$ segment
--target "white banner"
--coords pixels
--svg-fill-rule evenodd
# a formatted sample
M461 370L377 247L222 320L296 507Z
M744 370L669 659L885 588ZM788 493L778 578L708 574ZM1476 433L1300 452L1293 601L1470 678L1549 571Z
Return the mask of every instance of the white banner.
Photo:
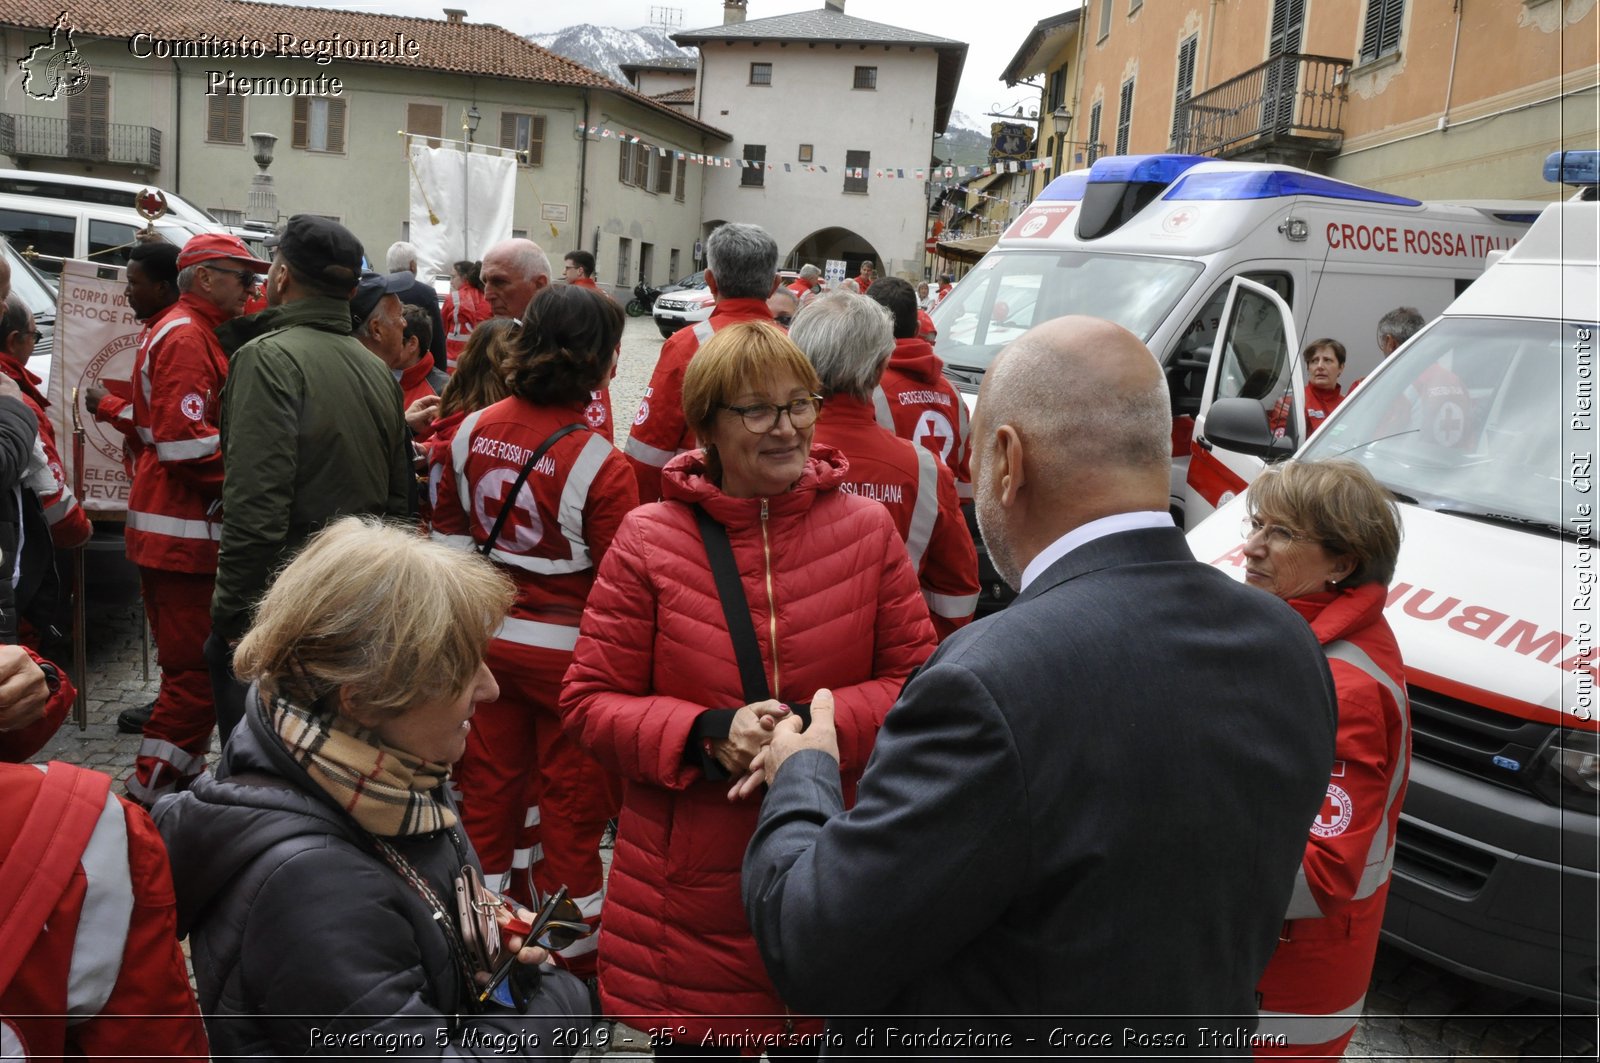
M78 494L83 509L93 515L120 514L126 510L130 482L122 464L122 435L116 430L79 411L87 434L81 492L74 466L71 407L75 388L81 405L83 389L102 381L130 382L140 326L125 297L124 269L83 261L65 261L60 280L52 362L47 388L51 416L68 483ZM132 391L113 385L114 390L130 398Z
M495 151L466 153L453 147L429 148L424 140L411 140L410 240L418 249L419 268L425 275L431 272L449 273L449 264L462 259L480 260L490 245L511 237L517 163L513 156Z

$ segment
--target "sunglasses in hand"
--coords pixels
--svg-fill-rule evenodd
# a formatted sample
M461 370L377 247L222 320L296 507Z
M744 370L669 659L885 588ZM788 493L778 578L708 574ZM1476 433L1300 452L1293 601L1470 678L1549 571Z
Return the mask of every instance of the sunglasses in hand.
M508 934L521 934L525 938L524 947L535 945L554 951L564 949L591 933L576 902L571 899L565 885L543 902L531 923L516 917L514 906L506 899L490 893L506 908L511 916L498 930ZM517 952L509 952L501 959L490 980L479 993L478 1000L481 1004L491 998L510 975L517 961Z

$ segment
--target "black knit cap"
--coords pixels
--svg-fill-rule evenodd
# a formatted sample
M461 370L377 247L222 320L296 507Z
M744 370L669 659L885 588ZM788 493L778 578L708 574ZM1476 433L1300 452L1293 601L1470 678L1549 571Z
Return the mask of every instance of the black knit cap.
M354 288L359 279L364 255L363 247L355 235L339 223L316 215L300 214L289 218L282 232L263 241L269 250L282 254L289 265L302 275L334 288Z

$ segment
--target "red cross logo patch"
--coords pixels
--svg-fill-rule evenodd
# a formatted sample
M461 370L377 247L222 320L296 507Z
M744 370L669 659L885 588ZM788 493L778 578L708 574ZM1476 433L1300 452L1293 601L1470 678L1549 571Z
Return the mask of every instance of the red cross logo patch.
M1311 831L1313 835L1324 838L1335 837L1342 834L1349 826L1353 817L1353 803L1348 793L1340 786L1330 783L1321 809L1311 825Z

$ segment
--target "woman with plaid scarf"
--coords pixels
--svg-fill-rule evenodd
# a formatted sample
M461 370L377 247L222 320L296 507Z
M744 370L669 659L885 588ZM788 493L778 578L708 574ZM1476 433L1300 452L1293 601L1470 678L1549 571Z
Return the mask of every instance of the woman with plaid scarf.
M235 668L253 683L246 720L234 733L215 772L159 803L154 816L171 853L181 933L188 933L202 1009L217 1057L301 1055L567 1059L588 1032L588 995L575 977L544 965L549 952L522 939L509 911L473 897L507 931L502 956L516 952L512 976L483 1004L478 997L489 978L473 920L458 908L457 887L478 864L444 784L451 764L462 755L475 705L499 696L482 654L512 601L512 587L488 562L370 519L346 518L325 529L280 575L260 604L255 624L236 651Z

